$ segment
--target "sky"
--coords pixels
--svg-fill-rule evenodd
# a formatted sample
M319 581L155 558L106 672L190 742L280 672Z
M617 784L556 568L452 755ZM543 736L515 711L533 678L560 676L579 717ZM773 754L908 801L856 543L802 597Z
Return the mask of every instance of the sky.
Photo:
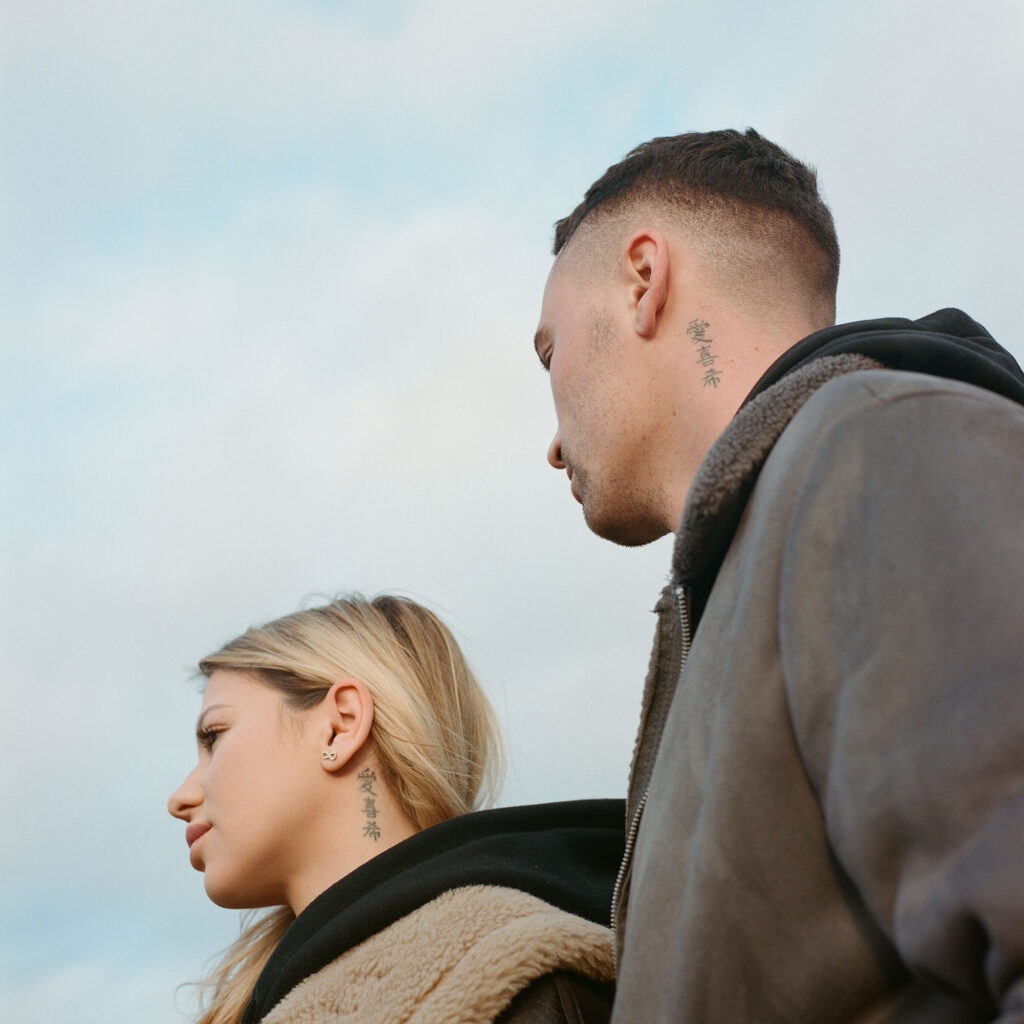
M574 0L278 2L0 0L0 682L0 984L6 1021L183 1024L194 1003L186 986L237 932L237 914L209 904L165 800L194 762L195 661L247 627L343 591L397 591L425 601L451 624L492 697L507 735L510 763L502 804L624 794L654 620L651 611L668 569L670 538L641 549L621 549L589 534L562 476L544 462L555 418L532 346L555 221L574 207L588 185L636 144L659 134L752 125L816 167L841 240L840 321L963 307L1024 361L1020 262L1024 8L1017 1L865 0L857 4Z

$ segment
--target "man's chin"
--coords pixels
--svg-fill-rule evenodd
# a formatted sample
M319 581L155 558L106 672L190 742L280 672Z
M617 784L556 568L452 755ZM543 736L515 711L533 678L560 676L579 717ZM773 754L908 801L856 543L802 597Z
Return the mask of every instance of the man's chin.
M583 508L585 522L592 532L603 539L628 547L644 546L672 532L661 523L656 523L648 518L632 518L621 515L616 515L596 510L584 503Z

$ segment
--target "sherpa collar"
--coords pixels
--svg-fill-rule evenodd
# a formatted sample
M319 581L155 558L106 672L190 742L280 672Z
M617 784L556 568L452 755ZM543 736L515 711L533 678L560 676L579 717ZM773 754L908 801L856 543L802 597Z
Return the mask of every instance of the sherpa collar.
M412 1024L490 1024L521 990L537 979L555 970L568 970L602 982L614 978L610 929L567 913L519 890L493 886L474 886L450 890L357 945L296 987L263 1019L263 1024L372 1024L398 1020Z
M716 571L733 537L747 500L766 459L785 428L814 392L831 379L853 371L882 368L881 364L865 356L851 353L818 359L794 371L743 406L713 445L698 469L685 505L673 553L674 583L692 586Z
M686 586L690 592L690 627L695 627L717 572L737 528L751 490L771 450L787 425L816 390L833 378L852 371L881 368L878 362L853 353L819 359L793 372L743 406L714 444L701 464L689 492L674 547L672 580L663 592L655 609L660 621L678 621L675 588ZM639 729L631 763L628 813L632 816L637 795L645 791L676 686L681 642L674 629L659 627L643 694Z

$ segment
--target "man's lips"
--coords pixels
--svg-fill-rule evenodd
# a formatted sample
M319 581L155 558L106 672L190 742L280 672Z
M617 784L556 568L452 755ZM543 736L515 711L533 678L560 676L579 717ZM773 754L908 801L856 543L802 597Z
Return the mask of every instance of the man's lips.
M211 828L211 825L194 823L187 826L185 835L187 843L190 849L195 842Z
M573 480L573 470L571 464L566 464L565 469L570 485L571 494L578 503L582 504L582 499Z

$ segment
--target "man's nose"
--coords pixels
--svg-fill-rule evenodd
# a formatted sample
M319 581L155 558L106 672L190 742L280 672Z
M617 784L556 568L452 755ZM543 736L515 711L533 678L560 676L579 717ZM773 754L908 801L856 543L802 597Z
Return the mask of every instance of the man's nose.
M562 444L560 435L557 431L547 451L547 460L553 468L560 470L565 468L562 458Z

